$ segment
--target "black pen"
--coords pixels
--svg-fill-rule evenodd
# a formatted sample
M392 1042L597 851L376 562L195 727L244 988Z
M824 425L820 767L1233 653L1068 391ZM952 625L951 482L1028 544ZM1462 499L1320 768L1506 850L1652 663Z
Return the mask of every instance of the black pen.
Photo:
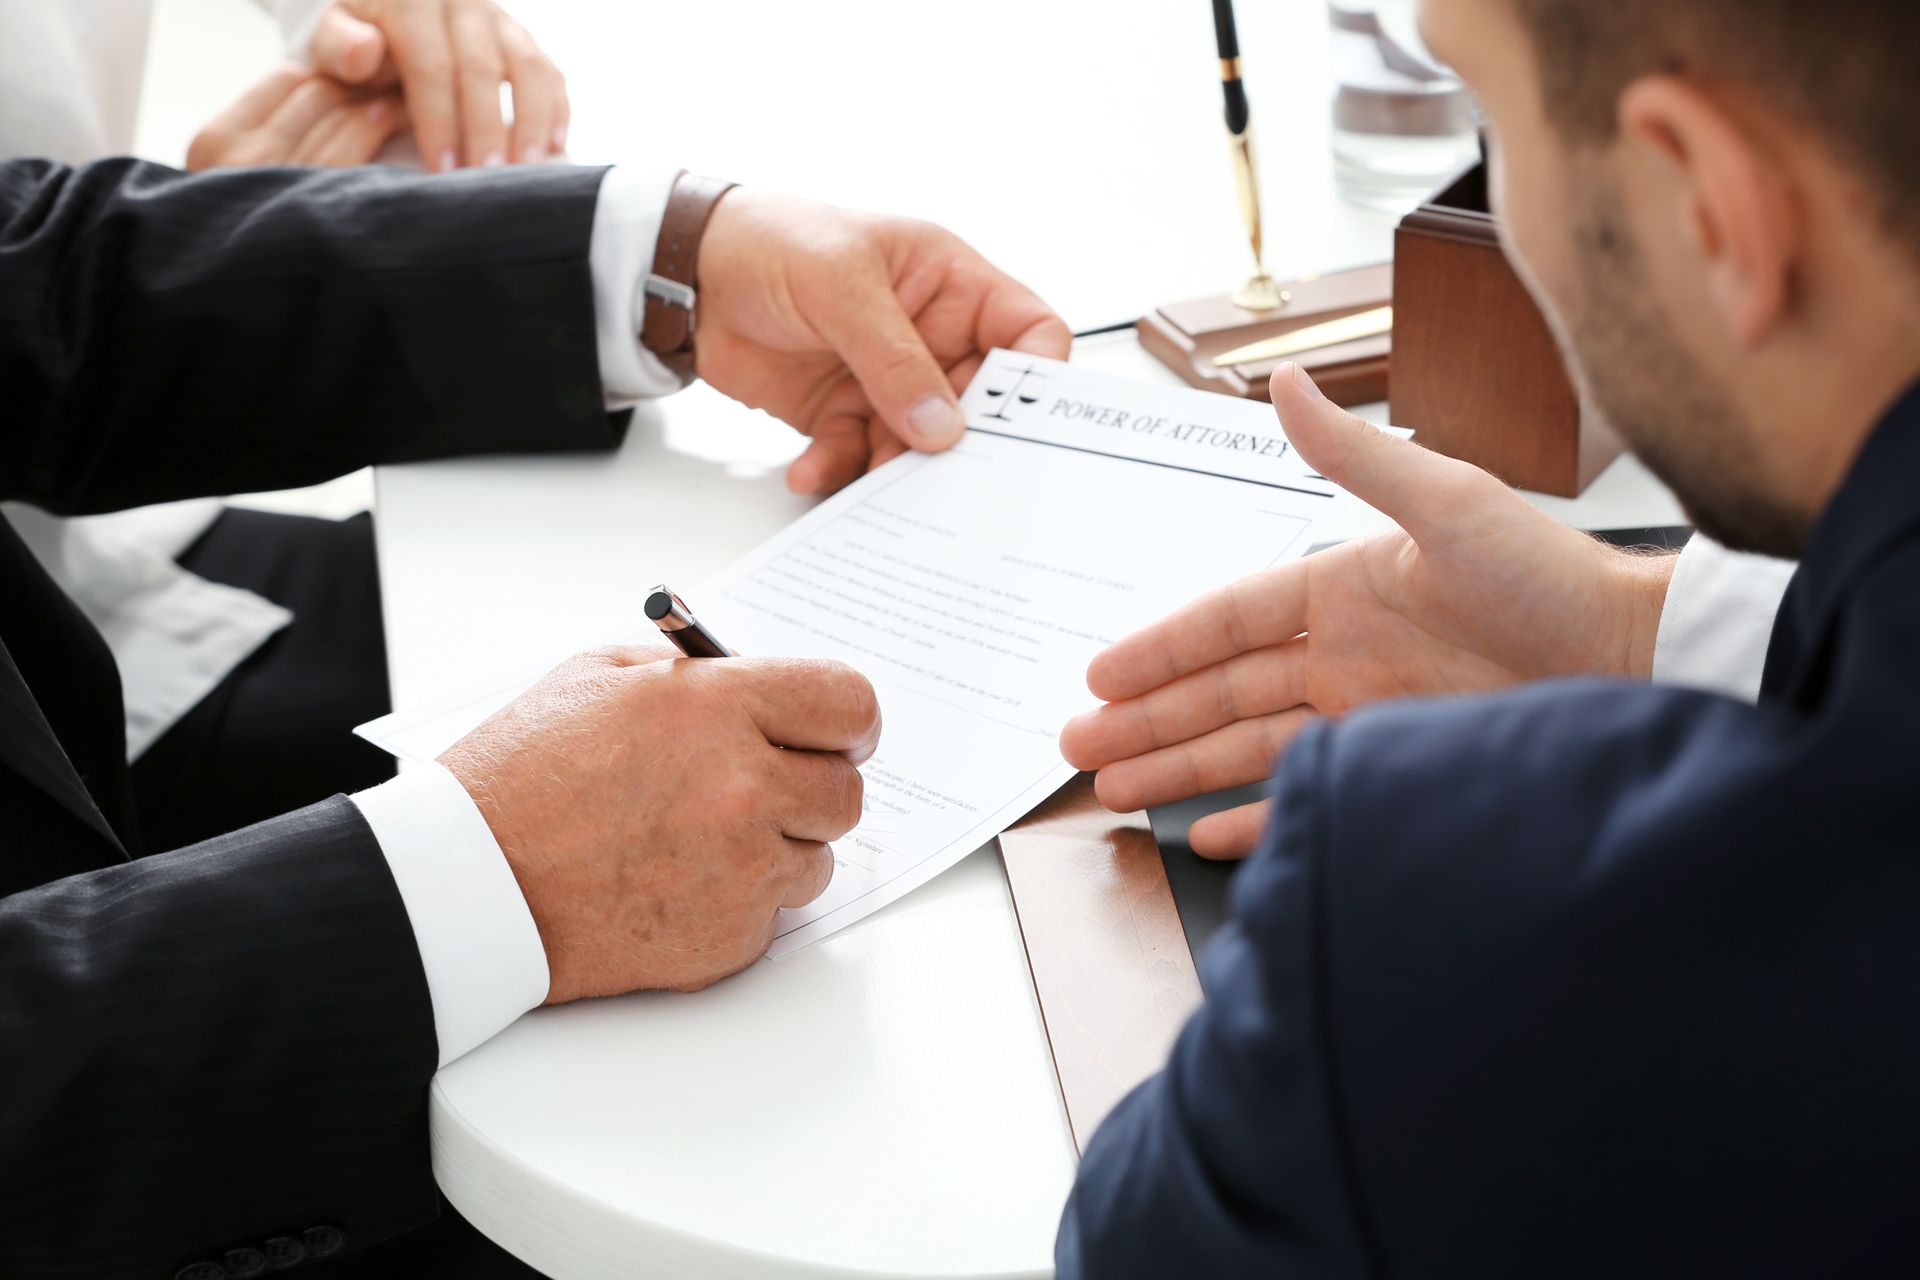
M1233 297L1234 303L1250 311L1261 312L1276 310L1291 300L1270 275L1264 263L1263 226L1258 178L1253 149L1250 107L1242 76L1237 30L1232 0L1212 0L1217 45L1225 102L1225 118L1243 217L1255 263L1255 275Z
M1250 123L1250 109L1241 76L1236 20L1231 0L1213 0L1213 8L1218 56L1220 60L1226 103L1226 123L1229 134L1237 137L1247 131Z
M663 584L656 587L647 598L645 612L667 639L687 657L699 659L737 656L716 638L695 618L682 600Z

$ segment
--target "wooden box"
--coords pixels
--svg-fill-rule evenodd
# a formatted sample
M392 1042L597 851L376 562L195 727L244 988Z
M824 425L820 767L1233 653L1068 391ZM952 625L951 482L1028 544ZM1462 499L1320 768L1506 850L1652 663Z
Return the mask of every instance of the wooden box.
M1619 439L1583 409L1546 321L1504 255L1490 210L1484 166L1477 166L1403 220L1397 231L1393 291L1395 309L1390 374L1391 422L1415 430L1421 445L1480 466L1519 488L1567 497L1577 496L1621 454Z

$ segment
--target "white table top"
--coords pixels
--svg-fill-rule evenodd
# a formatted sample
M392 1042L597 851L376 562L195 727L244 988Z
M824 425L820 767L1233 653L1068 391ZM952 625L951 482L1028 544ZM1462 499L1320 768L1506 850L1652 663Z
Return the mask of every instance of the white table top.
M451 1200L484 1231L558 1280L656 1276L1044 1276L1075 1159L1005 879L986 849L924 889L827 942L693 996L639 995L535 1013L438 1075L431 1100L436 1174ZM948 224L1042 292L1078 327L1135 317L1152 304L1231 288L1246 269L1223 145L1209 25L1203 5L976 0L954 24L931 26L938 9L886 0L753 0L668 7L551 0L517 9L571 77L576 157L682 165L848 203L919 213ZM700 386L638 413L624 449L608 456L473 460L382 469L377 481L379 544L395 705L412 705L508 667L636 631L640 593L657 580L694 584L802 512L780 475L800 444L784 428ZM1286 273L1385 258L1391 224L1335 201L1327 158L1323 19L1316 4L1241 6L1268 191L1274 266ZM1577 503L1542 502L1588 528L1677 523L1673 502L1626 460ZM1113 372L1172 380L1127 334L1086 344L1076 355ZM1384 523L1362 509L1342 525L1349 537Z

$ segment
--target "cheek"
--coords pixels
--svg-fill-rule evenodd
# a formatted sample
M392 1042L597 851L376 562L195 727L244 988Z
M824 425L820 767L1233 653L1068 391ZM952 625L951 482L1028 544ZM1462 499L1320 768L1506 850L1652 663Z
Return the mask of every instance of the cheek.
M1550 164L1535 162L1535 158L1500 146L1492 152L1489 192L1507 257L1557 332L1565 332L1562 322L1574 300L1572 213L1564 198L1566 183Z

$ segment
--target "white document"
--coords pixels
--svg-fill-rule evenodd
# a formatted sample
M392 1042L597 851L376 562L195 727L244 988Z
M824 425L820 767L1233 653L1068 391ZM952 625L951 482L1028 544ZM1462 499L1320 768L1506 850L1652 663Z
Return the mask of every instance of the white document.
M1018 820L1073 776L1055 741L1066 720L1095 703L1084 684L1088 662L1108 645L1211 588L1308 552L1345 499L1287 445L1270 405L1085 373L1058 362L996 350L961 399L970 431L951 452L898 458L832 498L685 598L704 624L737 653L836 658L864 672L877 690L885 725L877 754L864 768L866 817L834 847L837 868L826 894L806 908L786 912L770 954L783 955L850 925L947 869ZM432 759L540 675L526 670L481 689L362 725L361 736L405 759ZM619 639L659 638L649 627Z

